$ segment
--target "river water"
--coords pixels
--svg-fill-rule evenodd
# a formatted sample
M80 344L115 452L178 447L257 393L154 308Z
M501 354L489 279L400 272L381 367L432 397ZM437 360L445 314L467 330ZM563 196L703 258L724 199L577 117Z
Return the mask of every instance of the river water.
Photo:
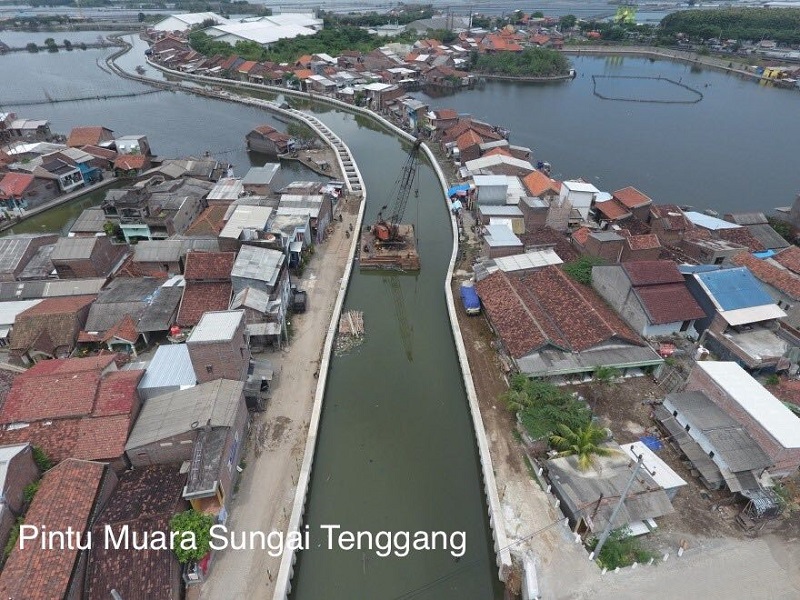
M367 334L363 345L332 361L306 517L314 530L324 523L355 531L465 531L468 551L459 561L446 552L416 552L405 558L378 558L374 552L312 550L301 553L294 582L296 599L408 598L482 600L501 597L490 543L475 443L444 303L443 282L451 247L450 228L439 186L429 165L420 168L420 194L410 202L405 219L417 223L423 270L416 276L353 273L345 307L364 311ZM430 101L435 106L450 106L512 129L512 141L533 147L536 157L551 161L557 174L586 177L605 190L635 184L660 201L712 206L720 210L749 210L790 203L798 183L794 155L800 122L792 117L799 96L712 72L693 72L683 65L634 59L578 58L579 78L566 84L534 87L493 83L480 90ZM165 156L210 153L235 163L239 175L250 165L244 149L244 134L259 123L282 125L258 109L167 91L137 98L46 105L17 111L24 116L50 118L55 132L90 123L106 125L121 133L147 133L156 152ZM93 63L106 54L103 50L67 54L0 57L0 79L20 83L3 91L3 109L13 108L13 101L43 96L43 88L69 95L80 89L134 90L147 88L103 73ZM314 112L349 144L364 176L369 196L366 223L373 221L380 206L390 201L392 185L405 159L406 148L394 137L377 129L368 120L320 106ZM592 74L667 76L701 89L706 98L695 105L644 104L604 101L592 96ZM139 60L131 56L122 60L131 69Z

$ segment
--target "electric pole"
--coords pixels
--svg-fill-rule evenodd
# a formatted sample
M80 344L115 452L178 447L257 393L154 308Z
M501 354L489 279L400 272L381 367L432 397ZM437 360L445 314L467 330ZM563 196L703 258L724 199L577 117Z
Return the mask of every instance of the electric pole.
M619 500L613 510L604 530L601 535L595 548L590 556L590 560L598 557L612 530L613 524L624 503L625 499L629 492L643 464L643 455L638 455L636 466L633 471L623 490Z

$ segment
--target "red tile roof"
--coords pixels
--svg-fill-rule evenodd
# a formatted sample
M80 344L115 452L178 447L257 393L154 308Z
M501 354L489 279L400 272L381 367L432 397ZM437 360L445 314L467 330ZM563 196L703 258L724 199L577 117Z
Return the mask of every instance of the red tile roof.
M195 220L185 233L186 236L218 235L224 227L224 218L231 203L215 203L204 210Z
M245 62L241 64L238 68L238 72L241 73L248 73L257 65L256 61L245 61Z
M137 388L139 382L144 374L144 370L124 370L107 373L101 381L96 402L91 416L98 417L120 415L129 415L139 403Z
M21 352L34 349L50 353L59 348L70 350L74 347L78 333L85 323L88 312L88 308L97 297L93 295L46 298L36 305L20 313L16 318L9 345L11 349ZM49 348L39 347L43 333L47 336Z
M125 170L136 170L144 168L149 161L147 156L140 154L128 154L124 155L121 155L116 158L114 162L114 168L117 168Z
M628 208L635 208L652 204L652 199L634 187L629 186L613 192L612 196Z
M800 300L800 276L797 275L786 269L781 268L764 260L758 259L748 252L742 252L732 257L732 262L739 266L746 266L757 278L782 292L794 300Z
M95 145L110 138L113 132L111 130L101 126L86 126L84 127L76 127L72 129L67 140L66 145L70 147L79 147L89 145ZM107 131L110 135L103 135Z
M82 540L87 539L83 534L89 529L106 471L106 464L77 460L67 460L49 470L45 475L26 515L25 523L46 527L47 531L65 531L69 528L82 534ZM24 549L16 547L11 554L0 576L0 597L18 600L50 600L72 597L71 593L80 597L84 581L74 579L81 551L65 549L51 550L34 543L25 545Z
M745 227L739 227L741 228L721 229L716 232L719 238L742 246L749 249L752 252L762 252L766 249L762 242L757 238Z
M232 286L231 282L199 282L187 281L176 322L183 327L194 326L199 322L204 312L225 310L229 308Z
M677 205L671 204L664 204L660 205L655 205L651 206L651 214L654 218L663 220L662 226L665 230L680 231L690 230L694 228L693 224L686 218L682 210Z
M524 177L522 181L531 196L540 196L547 192L558 194L560 191L560 183L552 179L540 171L535 170Z
M800 247L796 246L790 246L771 257L777 262L791 271L800 275Z
M125 446L131 429L133 425L130 415L117 415L108 417L89 417L78 420L75 444L70 452L70 457L75 458L102 460L113 460L123 456L125 452ZM140 371L140 376L144 373Z
M302 81L310 77L315 73L309 69L299 69L294 71L294 74L297 79Z
M585 227L581 227L572 234L572 239L582 246L584 246L588 240L589 237L592 232L589 228Z
M654 261L642 261L626 262L622 266L633 286L637 286L656 285L670 283L683 283L684 279L675 262L666 260L658 260Z
M475 131L470 129L458 137L456 141L457 146L462 152L468 148L484 143L483 138L476 133Z
M35 179L33 175L22 173L6 173L0 181L0 199L5 198L17 198L23 195L28 187L32 184Z
M455 110L451 109L444 109L435 111L434 112L436 119L447 120L454 119L458 118L458 114Z
M104 333L104 341L109 341L115 338L135 344L141 334L136 330L137 323L130 314L127 314L117 323Z
M473 130L485 140L491 140L498 141L503 137L487 126L475 122L470 119L464 119L445 130L442 138L444 142L452 142L457 140L462 134L471 129Z
M662 324L688 321L705 317L704 312L683 282L679 283L674 283L636 287L634 289L647 313L652 324Z
M498 155L509 156L513 156L512 153L505 148L501 147L497 147L490 150L481 156L491 156Z
M185 263L184 276L187 281L230 281L231 274L237 255L233 252L211 252L191 251L186 253Z
M89 415L93 409L97 390L102 373L96 369L68 374L58 374L39 376L28 371L17 378L0 412L0 423L28 422L40 420Z
M606 218L613 220L623 219L632 215L625 206L613 199L607 201L596 203L595 208L601 212Z
M559 268L550 266L533 272L519 278L508 276L499 270L475 285L491 321L511 355L517 359L550 345L568 351L581 352L613 339L637 345L644 345L643 341L614 313L591 288L572 282Z
M639 235L630 235L626 236L628 245L631 250L642 250L660 248L661 246L657 235L653 234L643 234Z
M116 151L105 148L92 145L86 145L79 148L89 154L96 157L114 161L117 155Z

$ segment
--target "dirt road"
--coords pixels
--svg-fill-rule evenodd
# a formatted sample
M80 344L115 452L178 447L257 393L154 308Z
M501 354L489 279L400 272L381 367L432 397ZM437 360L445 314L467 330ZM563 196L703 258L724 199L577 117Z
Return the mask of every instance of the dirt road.
M237 532L286 530L305 442L317 380L316 376L323 342L347 259L351 239L345 235L357 212L357 200L351 199L345 210L343 223L336 224L334 232L324 244L318 248L297 286L309 292L309 312L291 317L292 340L285 351L265 355L274 362L277 381L265 412L254 415L246 458L247 466L241 477L239 490L230 507L229 529ZM266 551L228 550L217 553L209 579L202 586L200 598L211 600L228 599L254 599L271 597L273 582L278 570L280 557L270 557Z

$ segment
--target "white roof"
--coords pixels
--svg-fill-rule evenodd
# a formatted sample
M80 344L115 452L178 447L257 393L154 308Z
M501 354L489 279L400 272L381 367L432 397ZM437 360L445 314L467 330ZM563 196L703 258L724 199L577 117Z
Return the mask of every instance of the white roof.
M9 326L13 325L17 316L24 311L38 304L43 300L37 299L34 300L0 302L0 326Z
M599 193L599 190L595 186L590 183L575 181L563 181L561 184L571 191L595 193Z
M324 61L333 64L334 64L338 61L335 58L325 53L318 53L313 56L315 56Z
M800 420L779 400L735 362L711 361L703 361L696 363L711 379L737 403L779 443L785 448L800 448Z
M267 22L259 21L255 22L229 24L210 27L204 31L212 37L226 39L233 37L255 42L261 44L270 44L282 39L289 39L297 37L314 35L316 31L308 27L293 25L277 25Z
M508 178L504 175L477 175L472 178L476 186L476 187L487 186L508 186Z
M787 316L785 312L775 304L770 304L753 307L747 307L739 309L728 310L728 311L719 310L720 314L730 326L734 326L774 319L783 318Z
M539 250L508 256L493 259L496 265L501 270L505 272L510 272L561 264L564 262L551 247L547 249Z
M223 24L233 22L213 12L201 12L199 13L188 13L171 15L154 26L159 30L161 25L171 20L176 20L182 22L188 27L195 25L201 24L205 21L209 20L213 20L218 23Z
M241 179L233 178L223 178L216 182L216 183L206 197L210 200L237 200L244 190Z
M523 214L519 207L515 205L479 205L479 210L483 216L494 217L523 217Z
M267 22L275 25L284 26L320 27L323 25L323 20L315 17L310 13L283 13L279 14L262 17L261 22ZM322 57L327 55L317 54Z
M485 156L466 162L465 166L471 171L482 169L489 169L492 167L500 165L507 165L517 167L526 170L531 171L535 170L533 166L530 162L504 155L492 155L490 156Z
M199 342L218 341L224 341L231 340L244 317L244 310L231 310L227 311L221 311L205 312L202 316L198 324L192 331L187 340L188 344Z
M384 83L379 83L375 82L377 83L372 83L364 85L363 88L369 91L379 91L377 92L383 91L389 88L394 87L390 84Z
M686 481L679 476L673 469L640 440L632 443L621 444L621 449L635 461L640 455L643 460L643 465L657 484L664 489L667 490L688 485Z
M236 207L219 235L222 238L238 239L243 229L255 229L264 230L273 211L271 207L240 205Z
M737 229L742 227L739 225L728 222L718 218L694 211L684 211L685 216L694 224L709 230Z
M486 231L485 240L490 247L513 246L522 246L521 240L514 234L510 228L504 225L490 225L485 227Z

